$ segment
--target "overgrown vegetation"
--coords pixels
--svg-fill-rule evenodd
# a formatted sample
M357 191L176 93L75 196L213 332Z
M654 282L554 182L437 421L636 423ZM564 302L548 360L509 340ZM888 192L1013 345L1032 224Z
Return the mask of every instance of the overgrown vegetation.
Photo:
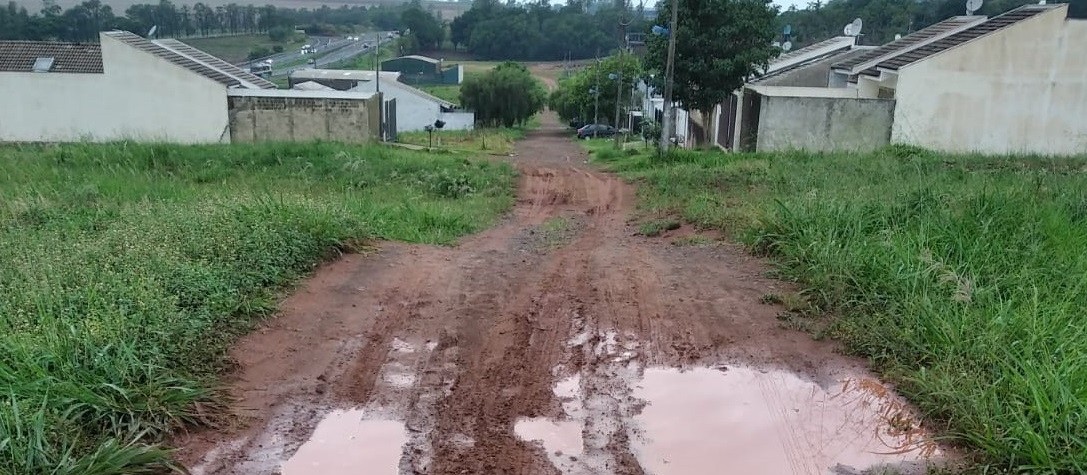
M1083 318L1087 289L1087 158L947 156L906 147L894 147L872 154L824 154L792 153L759 155L675 152L660 160L650 153L628 156L617 153L603 153L609 166L641 182L642 206L651 213L679 215L700 226L725 230L780 263L781 274L806 284L811 312L839 315L828 330L857 353L868 356L951 439L977 449L993 468L1040 473L1083 473L1087 466L1087 324Z
M106 145L0 147L0 388L0 474L83 474L160 473L171 468L168 452L153 444L179 425L212 421L219 401L212 388L227 344L276 307L276 292L325 259L375 238L444 244L486 226L512 204L512 170L507 165L462 157L429 155L395 149L324 144L282 144L212 146Z
M602 123L616 126L614 118L617 100L619 104L620 125L624 122L631 107L635 105L632 99L633 86L639 80L649 78L644 73L641 62L635 55L614 55L592 64L559 81L558 86L549 96L549 107L557 113L564 120L580 124L594 123L597 118Z
M508 61L483 74L466 78L461 86L460 95L460 103L466 109L474 112L476 123L488 127L506 127L523 126L543 108L547 95L542 83L529 72L525 66Z

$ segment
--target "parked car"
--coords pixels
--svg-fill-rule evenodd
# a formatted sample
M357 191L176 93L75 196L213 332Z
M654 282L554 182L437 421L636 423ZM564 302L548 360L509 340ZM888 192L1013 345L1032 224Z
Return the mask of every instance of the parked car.
M582 127L577 130L577 137L580 139L586 139L600 137L611 137L618 133L618 130L611 126L603 124L590 124Z

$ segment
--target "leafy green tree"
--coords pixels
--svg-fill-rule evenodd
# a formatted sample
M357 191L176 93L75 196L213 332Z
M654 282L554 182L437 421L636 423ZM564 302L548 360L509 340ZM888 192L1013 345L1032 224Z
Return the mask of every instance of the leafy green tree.
M501 126L510 127L523 124L541 110L545 103L546 93L542 84L520 63L506 62L485 74L467 78L461 86L460 101L465 108L474 112L477 124L493 127Z
M401 19L405 31L409 30L416 46L422 50L433 50L438 48L444 40L445 30L441 22L430 12L424 10L418 0L414 0L407 9L402 12Z
M768 0L678 0L679 10L675 53L673 97L688 109L700 111L705 117L735 90L742 86L746 79L767 66L780 50L771 45L774 35L773 26L776 10ZM647 66L659 72L665 71L668 39L651 34L647 39L648 52L646 56ZM671 17L670 1L660 9L658 23L667 25Z
M590 65L574 74L560 80L559 85L552 93L549 99L550 108L565 120L588 123L598 119L600 123L613 123L616 105L618 99L621 117L625 117L631 105L632 86L643 74L643 68L638 58L632 55L615 55L603 59ZM599 90L599 99L593 94L594 90ZM595 117L598 110L599 118Z

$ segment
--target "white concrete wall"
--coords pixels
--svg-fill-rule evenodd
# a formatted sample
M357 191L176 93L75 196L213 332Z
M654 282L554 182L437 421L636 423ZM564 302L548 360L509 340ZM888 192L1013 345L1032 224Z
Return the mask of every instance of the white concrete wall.
M1059 155L1087 153L1087 38L1087 21L1065 19L1067 4L994 33L901 69L896 90L897 105L891 141L951 152L978 152L995 154L1024 153Z
M134 140L188 143L229 142L226 90L225 86L107 36L101 36L104 74L24 73L0 72L0 134L0 141L45 141L49 142Z
M396 118L397 132L423 131L426 125L431 125L439 118L447 122L444 130L470 130L474 124L474 119L466 124L464 118L445 118L453 114L445 114L441 112L440 104L432 100L419 95L410 90L408 86L398 82L394 84L382 81L381 91L387 100L396 99ZM352 90L362 92L375 92L376 86L373 81L361 82Z

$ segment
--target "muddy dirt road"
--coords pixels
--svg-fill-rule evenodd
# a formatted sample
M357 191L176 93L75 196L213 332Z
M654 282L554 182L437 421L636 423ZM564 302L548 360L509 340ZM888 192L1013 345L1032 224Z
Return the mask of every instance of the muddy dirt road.
M376 255L349 255L324 267L285 302L280 316L240 342L232 353L240 367L229 382L237 401L235 426L190 434L180 440L181 458L195 474L588 474L855 473L879 463L913 464L935 452L920 442L918 425L898 399L864 371L862 363L836 354L831 344L813 341L809 335L784 328L776 317L783 308L762 302L765 295L789 290L765 276L765 265L729 244L687 246L667 238L642 238L628 221L635 205L635 189L611 175L597 171L550 117L520 145L513 162L521 172L516 208L503 223L452 248L383 243Z

